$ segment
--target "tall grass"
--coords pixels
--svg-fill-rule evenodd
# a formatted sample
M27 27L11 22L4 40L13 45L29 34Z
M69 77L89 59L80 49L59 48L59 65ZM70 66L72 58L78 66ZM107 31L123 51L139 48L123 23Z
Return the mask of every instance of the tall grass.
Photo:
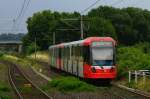
M8 84L4 84L6 83L0 81L0 98L3 99L11 99L10 95L9 97L8 94L10 92L10 88L6 85Z

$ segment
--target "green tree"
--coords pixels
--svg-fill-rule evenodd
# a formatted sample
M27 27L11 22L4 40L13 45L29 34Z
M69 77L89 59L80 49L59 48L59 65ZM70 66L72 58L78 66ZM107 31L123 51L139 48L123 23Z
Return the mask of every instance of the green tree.
M93 17L88 19L90 20L88 24L89 24L89 30L87 36L104 36L102 37L106 36L109 36L115 38L117 38L115 31L115 29L111 23L111 22L103 18L97 17Z
M52 45L53 39L53 33L55 30L56 34L56 38L57 42L56 43L64 42L66 39L66 35L68 35L68 41L70 41L78 38L77 37L78 32L70 31L57 31L57 29L62 28L71 28L68 25L61 22L61 19L65 18L69 18L76 17L80 16L80 14L76 12L72 13L68 13L62 12L64 13L55 12L51 12L50 10L46 10L44 11L35 13L32 17L28 18L27 23L27 27L28 31L27 35L23 38L23 43L25 47L25 50L28 49L32 42L33 44L36 36L37 46L39 46L39 49L42 50L48 49L49 46ZM77 24L77 22L72 22L68 24L71 24L73 26ZM64 26L66 27L61 27ZM61 39L62 38L64 39Z

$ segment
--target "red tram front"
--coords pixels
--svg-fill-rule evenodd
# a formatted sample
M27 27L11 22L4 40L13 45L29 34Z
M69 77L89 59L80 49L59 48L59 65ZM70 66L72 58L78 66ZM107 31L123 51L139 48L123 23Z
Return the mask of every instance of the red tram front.
M78 76L82 78L99 79L108 79L110 80L115 78L116 76L116 62L115 57L116 55L115 50L116 42L110 37L90 37L88 38L83 40L77 41L55 45L49 47L50 57L50 65L56 68L61 70L72 74Z

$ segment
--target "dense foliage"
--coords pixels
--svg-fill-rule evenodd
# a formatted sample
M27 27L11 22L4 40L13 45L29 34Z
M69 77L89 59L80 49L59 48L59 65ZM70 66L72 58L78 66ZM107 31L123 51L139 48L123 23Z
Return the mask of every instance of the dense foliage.
M117 57L118 66L120 67L118 67L119 71L118 69L119 78L124 76L124 78L127 74L129 70L135 70L150 69L150 60L149 62L150 58L150 43L142 43L129 47L122 47L118 48Z
M65 28L62 26L64 26L68 23L64 23L60 20L66 18L68 18L76 17L80 16L80 14L75 12L73 13L64 13L52 12L48 10L45 11L36 13L31 17L29 18L27 22L28 26L27 25L28 31L29 33L25 36L23 40L24 44L25 47L30 46L35 40L35 36L37 40L37 45L41 50L49 48L47 47L52 44L53 32L56 32L56 39L57 43L59 43L63 41L67 41L71 39L76 40L78 39L78 36L79 32L73 31L67 31L67 34L66 31L60 31L62 32L56 31L56 29ZM70 22L69 24L73 25L73 26L76 24Z
M116 39L121 44L127 45L131 45L136 44L136 43L145 41L149 42L150 40L150 11L141 9L139 8L135 8L131 7L122 9L105 6L101 6L99 7L91 10L88 14L83 16L84 24L84 38L91 36L110 36ZM70 41L79 40L80 38L80 31L78 30L59 30L62 29L80 29L80 14L76 12L72 13L66 13L52 12L48 10L44 11L35 13L32 17L28 18L27 23L28 34L24 37L23 41L25 46L30 46L34 41L36 35L37 40L37 44L41 50L49 48L47 47L52 44L53 40L53 32L56 32L56 43L66 42ZM74 18L79 20L62 20L65 19L70 19Z
M93 17L97 16L102 17L103 17L108 20L110 20L113 25L115 28L118 39L119 42L123 44L129 45L134 44L138 42L145 41L150 41L150 11L144 10L137 8L132 8L132 7L121 9L109 7L100 7L98 8L93 10L89 12L88 16Z

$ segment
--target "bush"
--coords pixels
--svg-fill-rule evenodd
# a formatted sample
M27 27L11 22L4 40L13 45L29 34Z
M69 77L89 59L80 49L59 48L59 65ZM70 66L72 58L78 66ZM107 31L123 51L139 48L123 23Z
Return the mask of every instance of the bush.
M0 99L12 99L10 98L12 97L8 96L8 92L10 92L10 88L7 86L8 85L4 83L6 82L0 82Z
M3 82L0 82L0 92L9 92L10 90L7 85Z
M1 98L2 99L13 99L11 97L6 95L2 95Z
M142 44L137 45L130 47L124 47L118 48L117 57L117 61L119 65L118 70L118 78L122 77L127 76L129 70L135 70L146 69L150 69L150 53L146 53L142 50L145 48L144 43Z
M26 47L26 52L25 50L26 54L30 54L34 52L35 50L35 43L31 43L30 45ZM40 47L36 46L36 50L39 50L39 48Z
M0 57L4 56L4 52L0 51Z

